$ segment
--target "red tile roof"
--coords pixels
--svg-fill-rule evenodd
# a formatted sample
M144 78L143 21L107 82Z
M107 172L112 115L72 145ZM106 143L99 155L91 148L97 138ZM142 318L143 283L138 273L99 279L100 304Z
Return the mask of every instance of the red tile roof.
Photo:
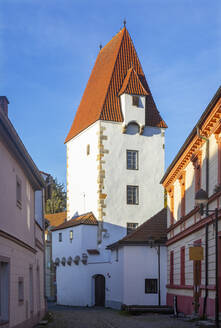
M71 227L81 225L81 224L88 225L98 225L98 223L95 217L92 212L90 212L85 214L84 214L67 221L52 229L50 230L53 231L54 231Z
M133 68L130 68L128 71L123 83L122 87L118 94L119 96L124 93L138 95L148 95L147 91L144 88L136 72Z
M147 113L146 118L146 125L160 127L168 127L162 119L157 109L152 96L131 38L125 26L99 53L89 79L85 90L76 114L70 130L65 141L66 143L82 131L98 120L105 120L109 121L122 122L123 118L121 110L119 93L129 69L132 67L138 76L143 87L148 94L146 101L146 109Z
M160 243L165 244L167 236L167 212L166 207L145 222L134 231L117 242L108 246L111 249L120 246L120 245L149 244L151 239L157 243L155 244Z
M52 214L46 214L44 215L45 219L46 219L50 222L50 226L55 226L55 227L59 225L64 222L65 222L65 221L67 217L67 211L63 211L65 212L61 212Z

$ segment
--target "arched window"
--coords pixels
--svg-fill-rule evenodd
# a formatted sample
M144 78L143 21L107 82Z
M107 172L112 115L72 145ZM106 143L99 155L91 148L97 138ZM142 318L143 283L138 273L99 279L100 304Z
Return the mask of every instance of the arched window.
M131 135L135 135L135 134L139 133L140 129L140 126L135 122L130 122L127 126L127 128L126 133Z

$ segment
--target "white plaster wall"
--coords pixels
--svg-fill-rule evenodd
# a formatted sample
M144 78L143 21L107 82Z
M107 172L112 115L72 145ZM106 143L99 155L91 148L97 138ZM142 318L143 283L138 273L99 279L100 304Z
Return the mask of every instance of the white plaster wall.
M209 139L209 146L210 144L209 151L209 196L211 196L214 192L214 188L218 183L218 145L217 143L214 135L210 135L212 136Z
M132 95L127 94L123 94L120 96L121 102L121 106L123 114L124 119L123 123L127 125L129 123L132 121L136 121L139 125L145 125L145 96L139 96L139 106L133 106L132 99Z
M180 184L178 180L176 180L174 184L174 216L175 222L179 220L180 219L180 215L181 199L181 191Z
M191 162L187 165L186 170L186 183L185 198L185 202L186 202L185 206L186 210L186 214L190 212L194 207L195 205L194 196L193 196L195 192L195 184L194 169L193 165Z
M151 248L147 246L124 246L124 259L123 280L123 303L129 305L158 305L158 294L145 294L145 278L151 278L158 279L158 257L156 248ZM161 247L161 305L166 305L166 289L167 254L166 247Z
M81 214L92 211L97 218L97 178L98 174L97 172L98 136L97 134L98 130L98 122L96 122L67 143L67 197L68 219L77 214ZM90 144L90 154L87 156L87 145Z
M103 135L107 136L107 140L103 140L104 148L108 150L109 154L104 154L104 162L103 166L105 171L104 188L103 193L107 194L105 201L106 208L104 220L109 223L124 227L126 227L127 222L136 222L140 224L163 208L163 188L159 182L163 175L164 169L164 151L163 147L164 141L164 134L162 130L158 128L149 127L145 127L143 135L138 134L134 135L122 134L121 130L122 125L117 123L102 121L101 125L106 128ZM127 205L126 190L127 185L139 185L139 205ZM126 150L138 150L139 166L139 170L127 170L126 165Z

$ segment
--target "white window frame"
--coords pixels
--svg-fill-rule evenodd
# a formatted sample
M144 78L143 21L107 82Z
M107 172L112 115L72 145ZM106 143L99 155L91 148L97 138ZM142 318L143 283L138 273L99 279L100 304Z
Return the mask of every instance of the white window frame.
M138 170L138 151L136 150L127 150L126 153L126 157L127 169L130 170Z
M128 222L127 225L127 234L129 234L133 232L133 231L137 229L138 225L138 223L130 222Z
M139 186L131 185L127 185L127 191L126 189L127 196L126 194L127 198L127 204L130 205L138 205L139 203Z

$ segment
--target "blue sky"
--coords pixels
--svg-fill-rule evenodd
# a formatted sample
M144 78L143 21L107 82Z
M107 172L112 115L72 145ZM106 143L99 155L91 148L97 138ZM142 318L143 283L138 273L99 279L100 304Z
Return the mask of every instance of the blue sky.
M217 0L132 0L105 1L67 0L0 0L0 95L6 95L10 101L9 116L29 152L39 168L56 176L60 182L66 182L66 150L64 140L68 132L99 50L99 43L105 45L122 27L124 18L126 18L128 30L132 38L158 109L169 127L166 133L166 168L170 163L220 85L221 69L221 1Z

